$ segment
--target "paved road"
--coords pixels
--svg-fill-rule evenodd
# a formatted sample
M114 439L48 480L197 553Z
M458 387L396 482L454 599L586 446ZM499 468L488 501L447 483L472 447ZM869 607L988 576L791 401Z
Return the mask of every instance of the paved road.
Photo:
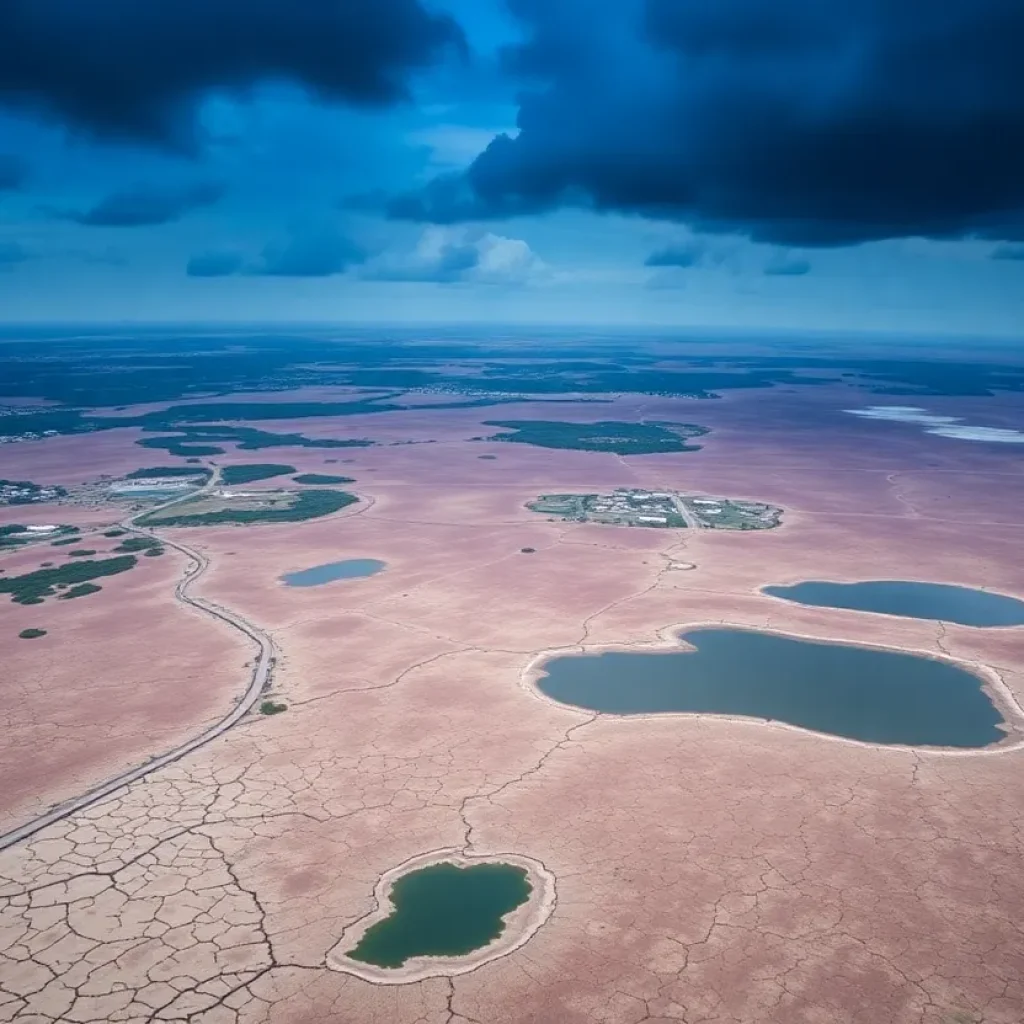
M192 586L208 569L209 561L203 554L181 543L159 536L161 543L186 555L191 560L184 577L175 588L175 598L228 624L246 635L258 646L258 655L245 692L227 715L201 733L179 746L110 779L80 796L64 803L20 826L0 835L0 850L13 846L52 824L59 822L202 747L228 730L251 711L268 684L274 661L275 649L271 638L237 614L205 599L191 596L188 592ZM184 499L180 498L130 518L119 524L125 529L139 535L158 536L154 531L137 526L136 522L142 515L169 507ZM217 483L220 473L216 471L202 490L209 490Z
M703 528L693 513L685 504L679 495L675 495L673 500L679 513L683 518L689 528L697 530Z

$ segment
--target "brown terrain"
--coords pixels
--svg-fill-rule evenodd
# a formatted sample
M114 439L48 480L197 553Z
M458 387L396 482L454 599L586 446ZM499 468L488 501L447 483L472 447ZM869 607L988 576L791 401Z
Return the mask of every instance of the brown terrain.
M525 405L277 423L275 431L435 443L348 450L282 449L232 453L217 462L277 462L355 477L361 505L307 524L165 530L210 560L192 593L231 610L270 635L278 649L271 694L288 712L248 718L198 751L0 853L0 1021L188 1021L201 1024L1019 1024L1024 1018L1024 750L1010 745L973 753L867 746L758 721L680 715L624 719L581 712L537 698L527 672L540 651L656 643L669 626L718 622L950 656L996 673L1009 700L1024 701L1024 628L988 630L793 605L758 594L761 585L810 579L918 579L985 587L1024 597L1024 481L1017 448L932 437L909 425L862 421L839 410L873 402L838 387L734 393L717 403L626 397L611 405ZM176 744L226 712L246 688L255 647L237 632L173 598L186 558L168 550L81 600L4 608L4 829ZM472 971L400 985L374 983L328 967L328 956L346 931L373 912L378 881L403 862L449 849L470 857L518 854L555 877L554 911L529 940ZM761 534L642 530L551 522L522 506L542 491L663 486L766 501L786 508L783 528ZM628 457L467 440L490 432L483 419L673 419L712 427L700 453ZM4 475L60 484L164 462L129 431L8 446ZM389 567L376 577L305 589L282 587L281 574L350 557L383 559ZM112 522L114 510L5 511L4 521ZM3 556L8 575L55 549ZM928 401L932 412L971 415L971 402ZM42 640L18 641L18 629L38 625L51 631ZM670 570L672 559L696 563L694 571Z

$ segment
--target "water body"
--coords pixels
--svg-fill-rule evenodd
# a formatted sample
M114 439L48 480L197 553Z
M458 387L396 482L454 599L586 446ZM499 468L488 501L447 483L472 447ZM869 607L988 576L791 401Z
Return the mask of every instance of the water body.
M395 908L389 917L372 926L348 955L353 959L385 968L400 968L409 958L423 956L463 956L488 945L504 931L504 916L527 901L532 889L525 869L507 864L491 863L461 867L451 863L439 863L410 873L396 881L390 896Z
M949 662L898 652L841 644L822 643L750 630L700 629L679 634L696 651L626 652L563 656L550 661L537 685L544 694L563 703L595 711L623 714L682 712L749 716L779 721L827 734L874 743L979 748L1004 739L1000 715L975 675Z
M842 583L823 581L807 581L791 586L770 586L762 589L765 594L805 605L873 612L911 618L937 620L975 627L1003 627L1024 625L1024 602L1014 597L960 586L922 582L896 581L872 581L852 583Z
M322 585L340 580L364 578L377 574L386 568L386 562L374 559L350 559L322 565L284 575L280 578L287 586L300 587L309 587Z

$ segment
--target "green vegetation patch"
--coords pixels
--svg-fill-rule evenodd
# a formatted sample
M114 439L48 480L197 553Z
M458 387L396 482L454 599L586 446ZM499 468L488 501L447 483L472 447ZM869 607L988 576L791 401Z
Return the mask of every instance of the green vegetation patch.
M145 438L135 441L139 446L150 449L163 449L169 454L183 457L188 456L203 456L207 457L225 454L227 450L216 445L200 444L185 444L183 438L167 436L163 437Z
M390 895L394 908L390 916L370 927L354 949L347 954L353 959L385 968L399 968L411 957L432 956L463 956L488 945L504 932L504 916L526 902L532 890L526 870L509 864L485 863L463 868L451 863L440 863L409 873L395 882Z
M288 434L270 432L251 427L223 425L212 426L167 424L158 429L173 429L179 436L163 436L139 439L136 444L149 449L162 449L176 456L208 456L224 454L227 450L217 445L221 443L236 444L239 450L253 451L268 448L282 447L335 448L364 447L372 446L373 442L365 439L351 440L324 438L310 438L298 433ZM145 426L146 430L159 428Z
M7 548L15 548L23 545L29 542L30 538L24 535L27 527L23 524L9 524L0 526L0 550Z
M139 480L155 478L195 477L203 476L208 478L211 474L210 470L204 467L196 468L185 466L162 467L148 467L135 470L125 476L125 480Z
M93 557L97 552L93 549L78 549L68 552L68 557Z
M33 639L40 638L48 634L46 629L28 628L23 630L18 634L19 638L26 639Z
M72 586L63 593L59 595L58 600L64 600L73 599L89 595L100 591L102 587L98 585L90 583L82 583Z
M109 538L115 538L124 536L127 531L119 528L114 528L103 533L103 536Z
M132 553L145 552L162 547L161 542L154 537L137 535L128 538L121 542L114 550L118 552Z
M632 423L613 421L602 421L591 423L576 423L557 421L487 421L485 425L505 429L486 440L525 444L554 449L567 449L613 453L619 455L638 455L698 451L700 446L687 443L690 439L706 435L709 429L699 425L667 422Z
M55 596L58 585L66 585L72 587L61 597L80 596L94 592L99 587L93 587L90 581L128 571L136 565L137 559L132 555L124 555L107 559L69 562L55 568L41 569L19 576L0 579L0 593L11 593L13 602L23 604L41 603L45 597ZM92 589L81 590L84 585Z
M296 472L295 467L281 464L244 464L224 467L221 473L221 481L228 486L234 486L271 478Z
M79 537L67 537L61 539L55 540L51 542L51 546L67 546L67 545L79 543Z
M332 514L359 501L355 495L342 491L313 489L299 492L294 502L287 506L270 507L253 509L234 509L228 508L205 513L190 514L181 511L168 515L166 511L148 514L136 521L141 525L177 526L188 527L223 525L242 525L262 523L282 523L299 522ZM176 507L180 510L188 509L188 502Z
M278 703L271 700L265 700L260 705L259 710L261 714L268 716L279 714L287 710L287 705L282 703Z
M294 482L304 485L318 486L337 485L353 483L355 482L354 478L337 475L313 473L306 473L293 477Z

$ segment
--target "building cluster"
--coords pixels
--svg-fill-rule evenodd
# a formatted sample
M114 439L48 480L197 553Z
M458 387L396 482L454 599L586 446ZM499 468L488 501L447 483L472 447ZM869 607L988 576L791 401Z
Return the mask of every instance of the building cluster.
M670 493L627 489L618 489L610 495L598 496L590 501L587 510L594 521L631 522L637 525L654 526L683 525L680 519L674 495Z
M109 490L110 494L123 497L170 494L191 489L201 483L201 479L194 477L147 477L135 480L121 480L110 485Z
M63 488L55 486L42 486L26 482L0 481L0 505L21 505L54 501L64 496L66 492Z
M546 512L577 521L652 527L680 527L686 525L677 505L677 498L673 493L628 489L618 489L609 494L569 494L545 495L529 506L533 511Z
M0 444L9 444L58 436L58 431L52 430L46 430L44 431L27 431L14 435L0 435Z
M676 492L621 488L609 494L560 494L544 495L527 506L533 511L555 515L574 521L649 527L678 528L688 526L715 529L742 530L770 528L779 525L782 510L766 504L703 496L699 497L683 495Z
M705 497L701 498L687 497L683 501L687 509L693 516L699 526L711 529L727 529L738 530L765 529L779 525L782 510L764 503Z

